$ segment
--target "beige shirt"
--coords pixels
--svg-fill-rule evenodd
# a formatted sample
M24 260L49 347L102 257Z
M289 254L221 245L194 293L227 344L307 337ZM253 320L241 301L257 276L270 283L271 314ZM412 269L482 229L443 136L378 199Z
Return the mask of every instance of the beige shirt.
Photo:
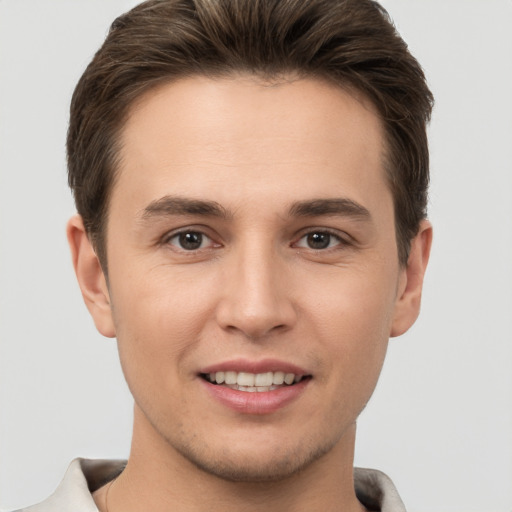
M126 465L126 461L114 460L101 460L75 459L71 463L62 481L54 493L47 499L39 504L28 507L14 512L98 512L91 493L119 475ZM405 512L405 508L392 481L382 472L369 469L355 468L354 475L356 494L361 503L371 510L383 512Z

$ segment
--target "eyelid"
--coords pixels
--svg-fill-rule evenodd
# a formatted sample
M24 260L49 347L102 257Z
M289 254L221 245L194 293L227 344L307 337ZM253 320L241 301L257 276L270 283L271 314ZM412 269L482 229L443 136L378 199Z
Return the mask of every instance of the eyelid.
M167 243L175 247L179 250L182 250L188 252L192 252L204 249L211 246L212 241L211 238L204 234L196 231L184 231L186 232L177 233L169 237ZM182 234L186 234L191 233L197 234L201 236L201 246L196 249L186 249L180 246L179 239ZM177 243L172 243L175 238Z
M314 233L327 234L337 239L339 243L333 247L329 247L325 249L315 249L304 247L313 251L320 251L324 252L329 250L334 249L339 246L348 246L353 245L354 241L352 237L345 232L341 232L337 230L331 228L325 227L313 227L303 229L296 238L292 245L295 246L303 239L309 235Z
M172 245L176 250L188 253L193 253L196 251L205 250L223 246L223 244L217 241L219 237L211 233L212 230L203 225L187 225L167 231L158 241L158 245L167 246ZM339 246L352 246L356 241L346 232L327 227L312 227L304 228L295 236L291 246L296 248L299 241L310 234L317 233L327 234L333 237L339 242L333 247L329 247L325 249L308 249L312 251L319 251L324 252ZM199 233L210 241L207 247L194 250L189 250L181 249L176 245L169 243L172 239L182 234L192 232Z
M171 230L165 233L161 238L158 243L163 246L172 246L176 250L185 253L194 253L198 251L209 249L223 245L215 241L215 237L208 233L209 230L204 226L190 225ZM187 233L197 233L208 239L210 242L208 246L193 250L187 250L179 247L179 246L170 243L172 239L177 237L180 235Z

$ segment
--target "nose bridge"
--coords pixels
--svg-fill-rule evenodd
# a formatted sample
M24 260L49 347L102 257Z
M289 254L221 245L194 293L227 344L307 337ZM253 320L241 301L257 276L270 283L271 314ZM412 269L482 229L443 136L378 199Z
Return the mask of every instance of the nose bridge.
M242 332L247 337L253 339L262 337L274 330L291 327L295 320L295 311L288 288L285 284L285 262L276 249L274 241L262 232L246 237L233 247L230 256L225 275L226 281L225 293L219 306L218 319L223 328Z

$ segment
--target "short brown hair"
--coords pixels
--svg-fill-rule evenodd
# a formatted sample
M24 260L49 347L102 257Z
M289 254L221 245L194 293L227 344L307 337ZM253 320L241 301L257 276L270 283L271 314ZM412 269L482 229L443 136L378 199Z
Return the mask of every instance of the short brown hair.
M156 85L182 77L198 75L217 77L245 71L270 80L291 73L295 76L324 79L360 91L373 102L382 120L387 143L386 166L389 185L393 195L399 259L403 265L407 262L411 239L417 234L420 221L426 216L429 160L426 126L430 118L433 100L422 70L395 29L387 13L377 2L369 0L148 0L115 20L105 41L80 79L72 99L67 143L69 180L78 211L105 271L107 266L105 235L109 198L118 165L120 131L131 105L144 93Z

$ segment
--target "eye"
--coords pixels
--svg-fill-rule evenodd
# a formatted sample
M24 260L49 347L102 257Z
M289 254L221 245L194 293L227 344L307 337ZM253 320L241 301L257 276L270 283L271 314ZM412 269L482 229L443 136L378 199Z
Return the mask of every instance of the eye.
M167 241L170 245L177 247L182 250L189 251L193 251L213 246L213 241L207 236L205 234L198 231L182 231L184 232L177 233L170 237Z
M321 250L328 249L343 243L343 240L338 236L328 232L322 231L313 231L301 237L296 244L297 247L303 247L316 250Z

